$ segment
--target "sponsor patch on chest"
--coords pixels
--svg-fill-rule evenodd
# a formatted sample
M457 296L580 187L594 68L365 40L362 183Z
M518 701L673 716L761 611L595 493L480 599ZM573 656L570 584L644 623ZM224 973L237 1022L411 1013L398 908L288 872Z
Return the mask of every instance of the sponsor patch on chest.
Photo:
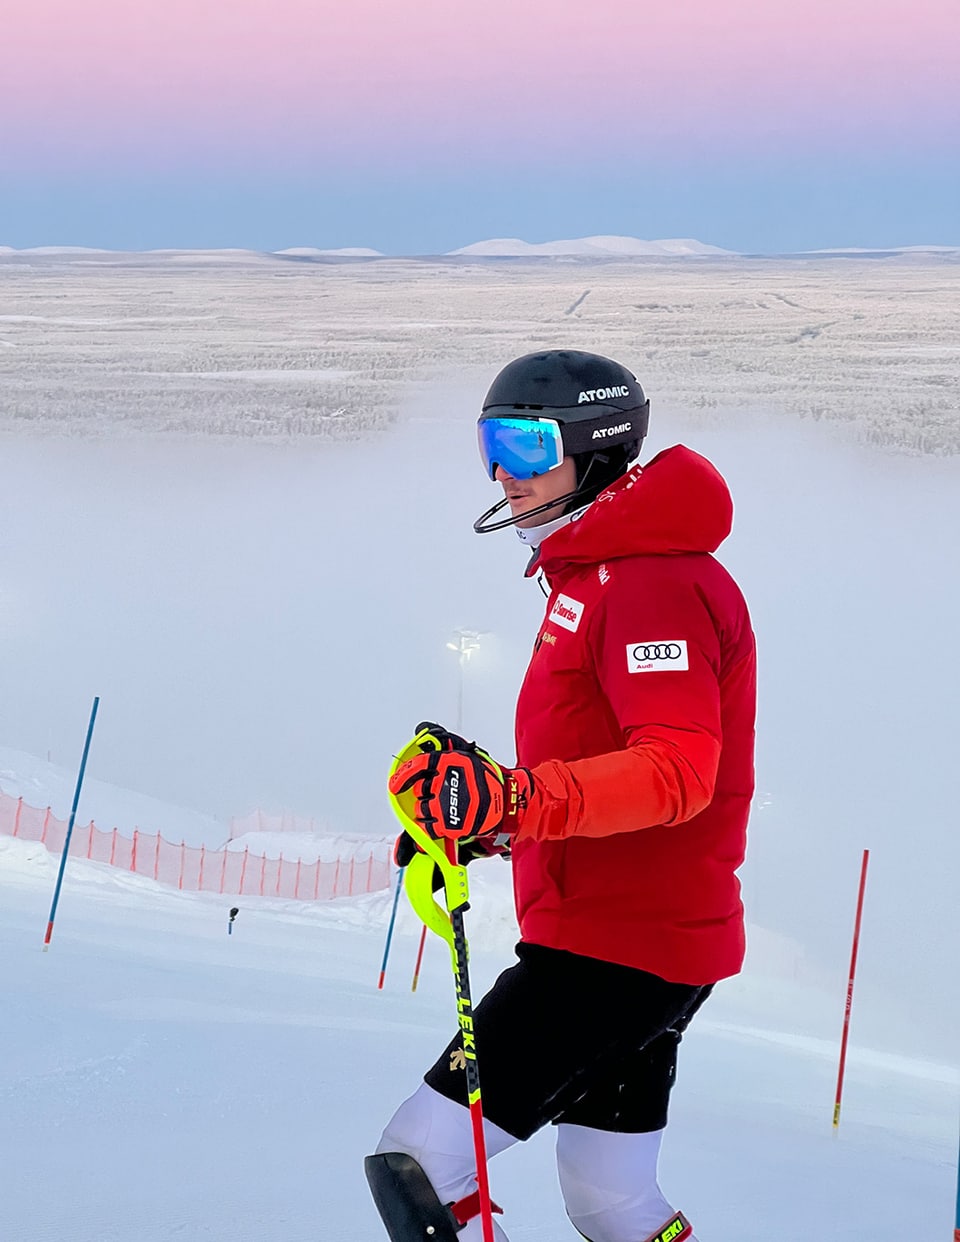
M664 671L687 671L689 667L687 640L672 640L670 641L652 641L626 644L628 673L640 673Z
M548 616L548 620L559 626L574 632L578 629L584 610L584 605L580 602L561 594L557 598Z

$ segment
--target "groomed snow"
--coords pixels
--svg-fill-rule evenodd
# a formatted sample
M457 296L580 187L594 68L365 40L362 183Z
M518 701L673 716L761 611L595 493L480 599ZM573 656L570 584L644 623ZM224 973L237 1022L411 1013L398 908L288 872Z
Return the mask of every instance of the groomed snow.
M0 1236L18 1242L310 1242L384 1238L363 1182L362 1163L390 1112L446 1043L455 1021L447 951L431 938L416 995L410 991L418 928L403 902L383 993L376 990L391 894L313 905L244 898L231 935L227 935L229 899L176 893L94 864L70 863L50 952L40 950L57 861L38 847L0 837L0 949L8 1004L0 1031L0 1166L4 1170ZM956 1135L956 1072L921 1062L884 1060L852 1044L839 1138L831 1133L835 1049L802 1034L818 998L786 979L752 973L720 987L685 1039L661 1174L666 1192L693 1218L702 1242L907 1242L922 1219L926 1237L949 1236ZM517 1242L551 1242L576 1236L563 1216L553 1169L551 1133L545 1132L492 1163L493 1196L506 1208L505 1224ZM498 859L472 867L474 904L467 916L474 992L479 995L510 960L513 936L507 866ZM528 1032L530 1056L554 1019L547 1014L543 1031Z

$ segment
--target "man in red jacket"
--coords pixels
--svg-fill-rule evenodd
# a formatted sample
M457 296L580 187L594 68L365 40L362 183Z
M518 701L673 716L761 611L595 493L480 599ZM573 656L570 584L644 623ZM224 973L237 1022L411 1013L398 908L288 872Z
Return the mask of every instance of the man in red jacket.
M479 533L512 525L533 553L526 575L542 574L551 589L516 711L517 768L504 768L473 744L440 730L445 745L402 764L391 780L392 791L414 796L418 819L433 838L456 838L474 852L510 849L521 938L517 964L504 973L473 1013L489 1155L495 1155L549 1123L556 1124L560 1184L569 1218L589 1242L695 1242L690 1225L659 1191L657 1164L681 1034L716 982L740 971L744 950L743 914L736 871L743 861L748 813L754 786L755 644L746 604L735 582L712 555L732 528L732 503L725 483L712 464L682 445L663 451L644 467L634 464L647 429L649 403L634 375L616 362L594 354L560 350L527 355L504 367L487 394L479 424L481 455L505 497L474 524ZM392 1241L479 1242L473 1146L458 1035L388 1124L366 1173ZM399 1182L383 1174L391 1152L411 1157ZM543 1020L557 1014L545 1039ZM507 505L510 518L492 520Z

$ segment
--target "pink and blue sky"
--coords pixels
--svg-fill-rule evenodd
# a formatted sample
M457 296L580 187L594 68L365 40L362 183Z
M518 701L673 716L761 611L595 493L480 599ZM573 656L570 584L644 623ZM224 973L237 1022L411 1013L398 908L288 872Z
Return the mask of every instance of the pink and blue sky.
M956 0L300 0L33 0L7 9L0 20L0 245L74 244L118 248L243 246L255 248L369 246L391 253L436 253L490 236L520 236L532 241L599 233L655 237L690 236L735 250L770 253L817 247L960 243L960 10Z

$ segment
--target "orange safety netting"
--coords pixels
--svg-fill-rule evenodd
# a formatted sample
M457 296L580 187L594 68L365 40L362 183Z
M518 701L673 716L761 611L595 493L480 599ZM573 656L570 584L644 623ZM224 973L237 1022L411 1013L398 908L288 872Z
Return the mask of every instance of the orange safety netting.
M86 826L74 825L69 855L115 866L184 891L199 891L238 895L272 896L303 900L319 900L379 891L391 886L393 870L389 857L377 857L375 849L330 860L274 859L245 850L200 848L169 842L159 834L134 831L132 838L121 835L117 829L102 831L92 821ZM0 792L0 833L42 844L54 854L62 853L68 824L53 815L49 807L43 810Z

